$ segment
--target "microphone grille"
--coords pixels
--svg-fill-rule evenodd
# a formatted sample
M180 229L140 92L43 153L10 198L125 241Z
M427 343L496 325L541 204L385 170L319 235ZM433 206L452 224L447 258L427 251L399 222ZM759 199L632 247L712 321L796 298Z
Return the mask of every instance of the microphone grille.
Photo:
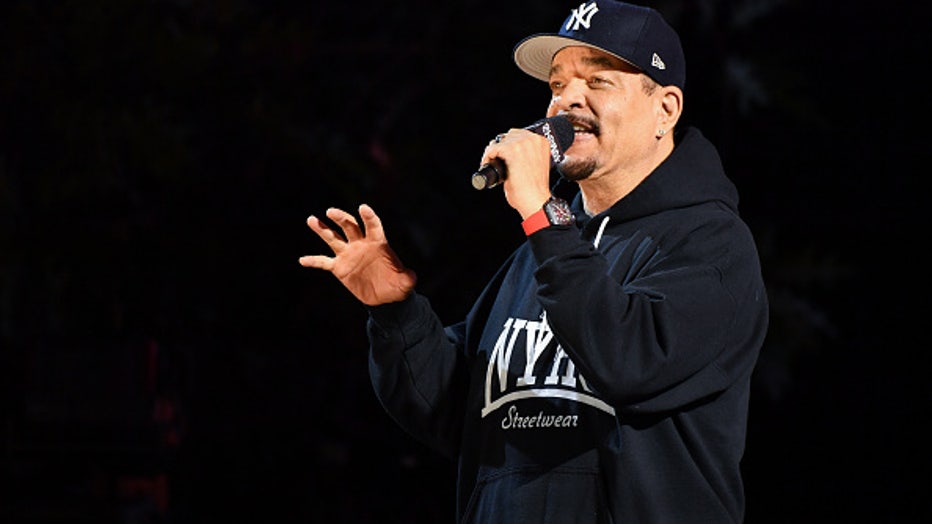
M575 138L575 134L572 123L564 116L557 115L546 119L551 125L554 136L561 152L563 152L571 146Z

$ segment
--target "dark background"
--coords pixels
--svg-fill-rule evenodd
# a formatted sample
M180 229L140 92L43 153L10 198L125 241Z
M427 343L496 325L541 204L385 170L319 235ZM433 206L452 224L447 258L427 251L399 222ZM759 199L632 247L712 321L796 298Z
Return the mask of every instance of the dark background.
M0 519L14 523L365 522L429 523L453 521L454 467L402 433L381 410L368 383L363 310L328 274L299 267L298 256L327 252L303 221L333 205L351 210L365 201L381 213L390 238L445 321L457 321L502 260L522 239L517 216L497 193L472 191L468 180L488 139L507 127L527 125L543 115L549 96L546 85L521 74L511 61L510 48L528 33L555 30L574 2L361 2L148 0L46 1L5 1L0 8L0 376L3 390L3 478ZM756 234L772 306L771 327L755 377L746 461L747 522L915 522L931 516L925 433L930 424L922 331L928 315L924 176L929 162L926 141L928 18L917 2L703 1L652 2L681 33L689 62L684 124L696 124L718 145L728 172L742 193L742 214Z

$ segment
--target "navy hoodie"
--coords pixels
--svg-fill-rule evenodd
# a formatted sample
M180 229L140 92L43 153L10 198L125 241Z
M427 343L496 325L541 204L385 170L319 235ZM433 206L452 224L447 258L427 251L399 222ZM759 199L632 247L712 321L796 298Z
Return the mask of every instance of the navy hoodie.
M587 217L578 194L572 204L579 220L576 226L553 226L534 233L508 259L481 294L464 322L444 328L425 297L415 293L402 302L369 308L370 373L377 396L392 419L423 442L458 461L457 522L508 523L636 523L741 522L745 510L740 464L745 442L750 379L767 327L767 301L754 239L737 212L737 191L725 174L715 148L692 127L679 134L674 152L632 192L598 216Z

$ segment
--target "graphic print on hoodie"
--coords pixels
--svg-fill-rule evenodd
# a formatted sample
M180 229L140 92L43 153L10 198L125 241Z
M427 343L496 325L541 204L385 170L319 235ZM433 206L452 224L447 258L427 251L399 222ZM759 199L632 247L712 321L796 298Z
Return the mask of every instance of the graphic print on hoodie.
M533 263L532 257L519 257L508 270L483 332L474 365L486 367L472 372L472 399L481 399L481 406L474 406L480 417L478 429L477 485L467 505L466 514L489 522L507 515L490 516L504 508L513 507L516 500L528 501L530 506L521 508L522 516L537 514L551 522L578 517L579 512L606 516L605 485L600 473L600 449L619 450L618 433L611 430L615 425L615 410L594 391L554 335L537 298L537 283L527 277Z

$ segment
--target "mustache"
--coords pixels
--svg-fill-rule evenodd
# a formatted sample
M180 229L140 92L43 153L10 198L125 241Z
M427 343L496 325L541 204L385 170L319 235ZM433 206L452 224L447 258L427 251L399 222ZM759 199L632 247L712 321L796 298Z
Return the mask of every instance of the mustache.
M564 116L572 125L580 127L597 136L600 134L600 125L596 119L582 115L580 115L569 113L564 113L560 116Z

